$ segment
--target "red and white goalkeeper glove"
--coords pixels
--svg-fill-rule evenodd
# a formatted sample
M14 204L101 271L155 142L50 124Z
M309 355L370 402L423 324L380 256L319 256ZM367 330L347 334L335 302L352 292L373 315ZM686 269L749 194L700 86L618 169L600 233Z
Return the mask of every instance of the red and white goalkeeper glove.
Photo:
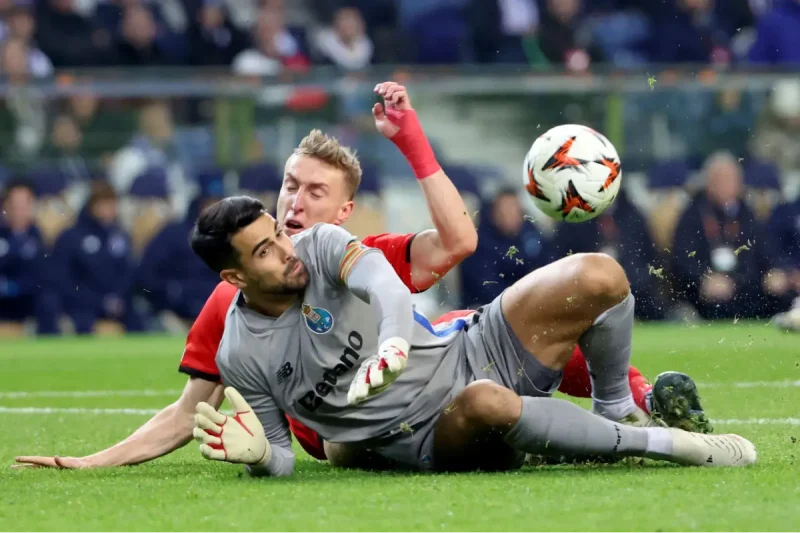
M234 416L228 416L219 412L206 402L199 402L196 408L194 437L200 444L200 452L206 459L253 465L269 463L272 454L270 445L265 436L262 425L251 408L238 391L229 386L223 391L234 412Z
M381 344L376 355L371 356L363 362L351 384L348 394L348 405L355 405L385 390L389 385L395 381L407 366L409 348L409 342L397 336L386 340Z

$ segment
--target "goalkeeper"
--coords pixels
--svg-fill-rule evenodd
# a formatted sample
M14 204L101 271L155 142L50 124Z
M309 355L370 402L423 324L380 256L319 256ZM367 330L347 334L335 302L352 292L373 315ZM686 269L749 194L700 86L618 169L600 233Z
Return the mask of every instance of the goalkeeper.
M256 199L237 197L220 201L202 213L193 232L192 247L207 265L240 290L228 311L217 360L235 416L225 417L207 403L198 403L194 434L207 458L247 464L252 475L290 475L295 464L286 414L304 423L328 441L361 445L390 460L415 469L456 470L511 468L524 453L602 456L640 456L702 466L742 466L756 462L755 447L738 435L709 436L659 427L634 427L615 422L633 411L640 426L648 426L648 416L634 405L628 378L634 302L623 269L608 256L571 256L527 275L474 315L435 328L411 307L411 294L379 251L365 247L340 227L320 224L290 239ZM576 343L583 349L591 375L595 410L604 416L592 414L568 402L551 398ZM590 265L591 277L579 270Z

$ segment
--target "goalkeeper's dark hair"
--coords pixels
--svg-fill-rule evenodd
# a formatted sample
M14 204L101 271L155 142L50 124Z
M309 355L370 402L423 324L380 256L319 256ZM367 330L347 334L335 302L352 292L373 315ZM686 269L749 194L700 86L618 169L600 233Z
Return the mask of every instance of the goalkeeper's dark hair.
M209 206L202 211L193 228L190 239L190 243L193 250L204 262L207 266L217 273L225 269L239 266L239 255L231 243L231 239L238 231L252 223L266 212L263 203L257 199L246 196L236 196L223 199Z

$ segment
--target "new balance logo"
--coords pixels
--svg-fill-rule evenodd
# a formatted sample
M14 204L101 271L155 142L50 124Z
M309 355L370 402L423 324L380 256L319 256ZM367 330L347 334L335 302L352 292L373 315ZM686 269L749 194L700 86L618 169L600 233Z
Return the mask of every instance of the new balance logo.
M713 463L713 456L709 456L706 462L707 463Z
M290 363L286 362L278 371L276 374L277 378L277 383L282 384L288 377L292 375L293 369Z

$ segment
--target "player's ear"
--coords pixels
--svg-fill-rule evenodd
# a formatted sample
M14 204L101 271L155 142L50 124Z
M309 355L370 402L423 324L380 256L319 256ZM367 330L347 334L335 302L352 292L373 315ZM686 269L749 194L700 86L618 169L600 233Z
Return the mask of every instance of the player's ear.
M244 289L247 284L243 275L238 269L225 269L220 272L220 276L222 280L240 289Z
M352 214L354 207L354 201L350 200L341 205L338 211L336 220L334 222L335 225L340 225L347 221Z

